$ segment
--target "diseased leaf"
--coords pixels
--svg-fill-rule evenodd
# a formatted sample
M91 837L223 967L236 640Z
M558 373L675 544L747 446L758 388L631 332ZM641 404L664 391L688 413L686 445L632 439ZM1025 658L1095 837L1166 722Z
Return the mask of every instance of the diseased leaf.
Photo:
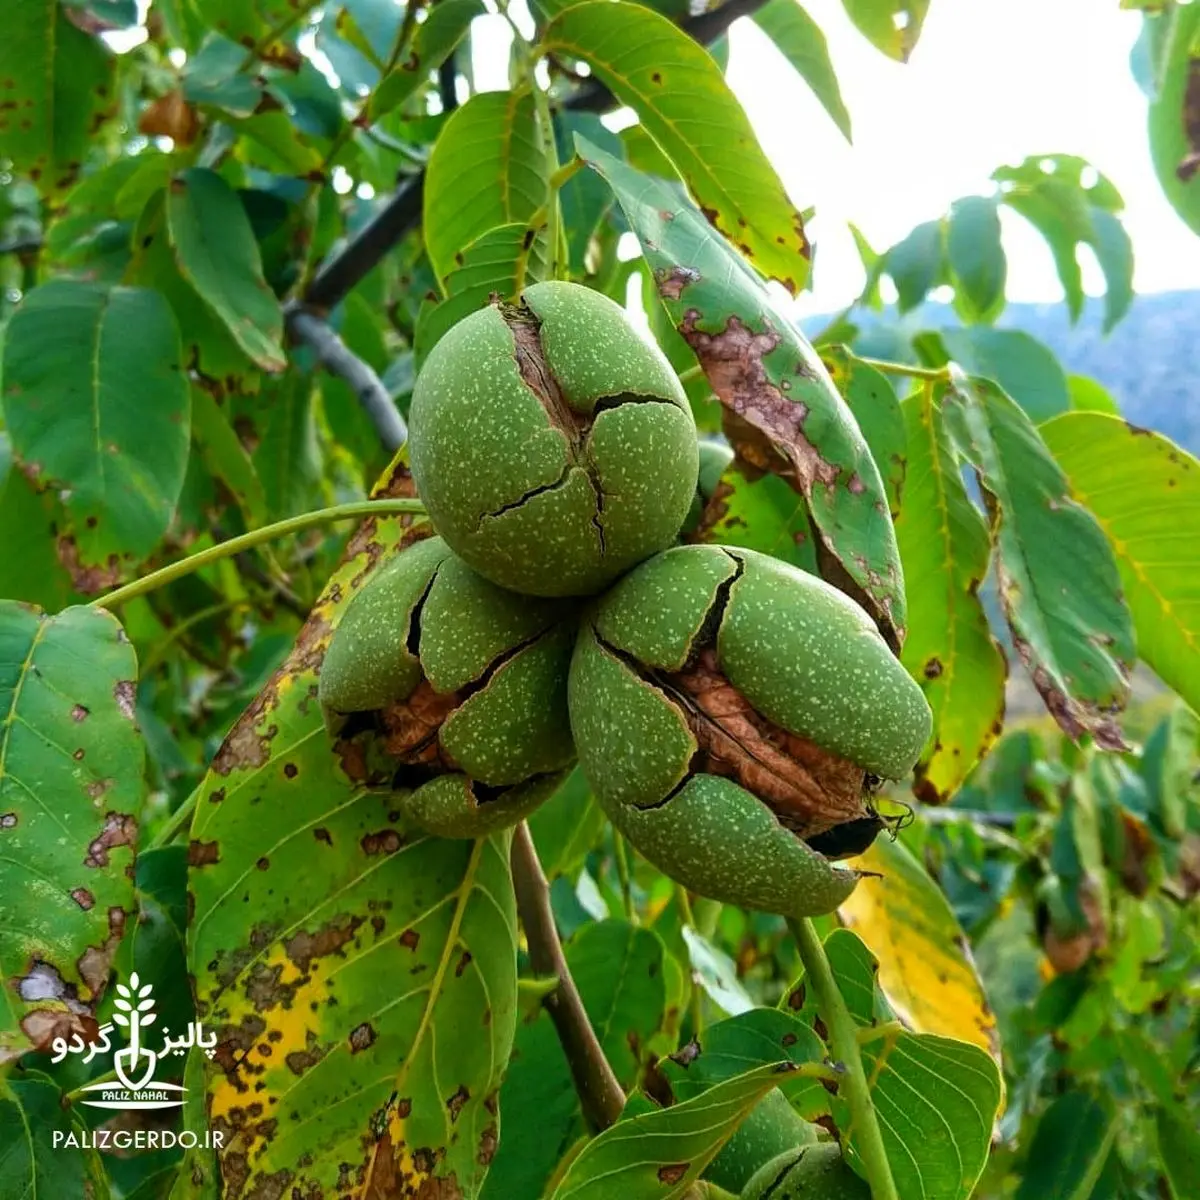
M1136 629L1139 655L1195 709L1200 710L1200 574L1196 569L1196 544L1200 534L1200 463L1162 435L1137 428L1104 413L1084 412L1060 416L1039 431L1064 473L1075 499L1095 516L1112 549Z
M284 1173L295 1190L334 1194L348 1177L368 1196L405 1188L477 1193L500 1136L495 1100L512 1041L516 1016L516 918L509 871L507 834L474 842L435 839L405 827L384 796L362 789L331 750L314 697L318 670L334 624L377 563L429 528L404 517L380 517L362 524L287 659L228 735L201 787L190 843L189 889L195 899L188 948L200 1018L219 1038L214 1061L206 1065L209 1125L227 1132L219 1163L226 1182L236 1178L248 1194ZM399 464L382 494L412 494L411 477ZM191 1154L184 1175L205 1174L204 1154Z
M497 226L526 225L547 201L546 159L531 92L530 91L479 93L451 115L437 140L428 165L424 193L424 234L427 253L437 276L448 287L447 277L464 262L461 251Z
M165 299L152 290L56 280L31 291L7 327L3 354L4 408L13 448L29 478L61 495L74 527L60 539L59 554L71 568L78 590L89 594L117 582L123 563L145 557L155 548L170 522L184 481L190 435L190 395L184 374L178 327Z
M416 27L409 55L395 67L373 92L370 99L371 118L377 119L399 107L452 53L467 31L473 19L485 11L481 0L442 0L428 9L426 18Z
M117 98L113 80L115 59L103 44L76 26L56 0L26 0L7 9L3 36L0 40L0 93L5 98L0 108L0 150L16 172L32 179L43 195L53 195L74 183L96 130L116 108Z
M0 543L5 549L0 558L0 596L31 602L51 611L60 610L76 598L69 575L55 553L56 520L61 515L55 511L53 498L39 492L12 462L0 472ZM12 458L7 434L0 434L0 460Z
M813 92L848 141L852 140L850 115L845 106L823 32L797 0L769 0L751 18L773 42Z
M884 483L892 517L898 512L900 491L906 470L906 433L905 422L894 388L886 375L853 356L845 347L828 345L821 348L821 359L863 434Z
M88 1041L96 1036L95 1005L107 982L110 964L133 907L132 869L142 796L143 744L133 716L137 659L116 618L97 608L77 607L51 617L29 606L0 600L0 886L0 895L36 897L36 902L6 909L0 920L0 1063L32 1048L48 1049L52 1038L80 1033Z
M561 12L543 32L542 51L583 59L617 98L635 110L645 130L677 168L709 221L769 278L777 280L795 295L808 278L810 250L801 215L787 196L780 179L762 151L747 118L708 52L665 17L636 5L611 4L610 0L586 0Z
M862 1046L863 1064L898 1195L938 1200L968 1200L986 1162L993 1124L1001 1099L1000 1071L990 1055L978 1046L938 1035L891 1030L868 1040ZM835 979L856 1024L865 1029L894 1021L894 1015L878 985L878 966L872 954L855 933L836 929L824 943ZM837 1094L826 1098L836 1126L848 1136L850 1160L858 1160L857 1141L845 1098ZM784 1003L810 1024L816 1019L815 994L802 980L785 995Z
M1071 497L1066 479L1025 413L990 381L960 379L943 397L943 409L963 453L978 468L993 518L1001 598L1016 649L1055 720L1071 738L1090 732L1101 746L1120 749L1125 745L1115 715L1123 709L1129 693L1129 675L1135 656L1134 632L1114 557L1095 519Z
M1174 209L1195 233L1200 234L1200 115L1195 98L1200 81L1200 8L1176 5L1169 15L1170 27L1163 53L1158 94L1150 106L1149 135L1151 153L1160 184Z
M849 18L876 47L891 58L906 62L917 43L930 0L842 0Z
M906 398L902 405L907 428L907 463L896 533L909 594L909 632L901 655L904 665L921 686L934 715L932 735L915 769L917 794L928 803L941 803L950 799L997 738L1004 717L1006 663L993 637L978 592L989 567L990 537L986 522L965 491L961 470L932 387Z
M845 925L857 933L877 959L879 981L892 1008L912 1032L936 1034L968 1042L999 1058L996 1021L968 951L966 939L942 890L902 843L879 837L867 852L852 861L855 868L870 873L838 910Z
M949 267L960 298L966 301L967 314L974 320L987 320L1002 306L1006 280L1007 262L1002 243L997 201L991 197L972 196L959 200L952 206L946 229L946 251Z
M239 346L265 371L280 371L287 364L282 347L282 316L280 305L262 275L261 256L245 211L238 197L217 173L203 168L190 168L172 181L167 191L166 212L170 238L181 274L223 322Z
M676 1200L684 1194L763 1096L785 1081L796 1068L792 1062L783 1060L728 1078L687 1101L662 1110L641 1113L618 1122L589 1142L574 1160L553 1194L553 1200L606 1200L617 1195L626 1200Z
M1075 1091L1059 1096L1042 1116L1033 1137L1020 1186L1016 1194L1018 1200L1086 1200L1091 1196L1103 1169L1117 1131L1115 1115L1097 1100L1083 1092Z
M761 283L712 231L677 189L637 172L579 139L580 152L614 189L655 276L661 300L698 358L725 409L725 430L738 454L755 468L780 474L806 500L821 537L822 571L866 608L895 647L901 643L905 624L903 579L882 481L866 443L815 350L786 316L779 312Z

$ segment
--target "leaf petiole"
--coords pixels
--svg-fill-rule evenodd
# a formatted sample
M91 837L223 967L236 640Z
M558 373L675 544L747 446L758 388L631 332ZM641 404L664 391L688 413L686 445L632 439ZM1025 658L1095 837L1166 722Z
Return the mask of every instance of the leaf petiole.
M855 1135L854 1144L859 1154L874 1200L900 1200L887 1157L877 1116L872 1102L860 1052L857 1027L839 990L821 940L810 920L788 918L788 925L795 938L805 972L805 979L814 989L820 1016L828 1032L827 1040L835 1059L844 1069L840 1089L847 1101L851 1115L850 1128L843 1131L848 1141L852 1130Z
M274 523L221 542L133 581L93 601L95 607L110 609L147 594L216 562L285 536L338 521L372 516L402 514L423 514L425 510L421 501L413 499L385 500L352 502L306 513Z

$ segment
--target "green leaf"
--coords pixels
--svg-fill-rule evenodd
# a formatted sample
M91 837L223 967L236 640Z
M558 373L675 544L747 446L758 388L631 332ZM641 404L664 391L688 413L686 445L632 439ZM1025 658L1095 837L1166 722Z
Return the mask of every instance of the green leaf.
M587 1144L573 1162L553 1194L553 1200L608 1200L616 1195L625 1200L676 1200L684 1194L763 1096L785 1080L796 1066L787 1060L753 1069L723 1081L691 1099L666 1109L643 1113L618 1122Z
M1200 8L1175 5L1169 17L1171 24L1164 51L1160 91L1150 107L1149 122L1150 147L1155 169L1164 192L1177 213L1194 232L1200 234L1200 120L1193 97L1200 73Z
M416 28L408 57L394 68L379 85L370 97L370 115L377 120L401 105L452 53L467 31L473 19L485 11L481 0L442 0L427 10L427 16Z
M50 495L38 492L20 470L10 465L0 472L0 543L5 547L0 559L0 596L34 603L50 611L60 610L76 598L68 573L56 555L57 521L58 516ZM0 434L0 458L11 457L7 434Z
M527 820L545 873L552 883L558 876L573 876L589 853L600 843L605 821L603 813L596 802L580 769L576 767L549 800L542 804Z
M613 200L611 190L592 171L580 170L566 180L558 191L571 273L578 275L585 274L587 252L597 226L612 206ZM575 135L580 134L599 147L618 157L622 154L622 139L609 131L597 114L562 111L554 117L559 158L565 163L575 157Z
M882 481L866 443L816 352L789 319L779 312L766 289L674 187L643 175L578 139L582 155L611 185L654 273L659 295L683 337L693 349L725 408L726 431L743 460L778 473L807 501L824 548L845 570L847 587L898 646L905 623L903 581Z
M960 296L966 301L969 314L975 320L988 319L1002 306L1006 280L1007 262L1002 243L997 201L990 197L971 196L960 200L952 205L946 232L946 251L951 273Z
M1067 376L1067 383L1071 410L1083 412L1089 411L1102 413L1117 417L1121 416L1119 404L1106 388L1096 380L1086 376L1072 374Z
M1200 1176L1200 1136L1195 1125L1181 1109L1182 1104L1179 1109L1160 1106L1156 1110L1156 1125L1159 1154L1170 1186L1173 1200L1187 1200L1188 1193Z
M251 56L249 49L217 34L210 34L195 55L189 58L182 72L183 95L190 103L216 109L228 116L246 118L254 113L263 97L262 79L251 72L243 70L249 63Z
M827 1054L824 1046L813 1030L790 1013L770 1008L756 1008L715 1023L675 1055L662 1059L659 1064L677 1101L685 1101L702 1094L708 1088L756 1067L786 1059L799 1065L821 1063ZM706 1179L739 1192L759 1166L779 1154L812 1138L812 1129L796 1111L822 1112L826 1108L821 1081L794 1075L784 1081L781 1090L769 1092L747 1116L705 1172Z
M883 261L883 268L892 278L897 289L899 312L903 314L919 306L925 299L929 291L938 284L943 272L943 230L941 221L930 221L917 226L900 242L887 251Z
M878 962L878 980L889 1003L910 1030L917 1033L930 1033L971 1043L998 1058L999 1048L995 1020L960 926L943 891L903 843L879 837L863 855L853 860L855 868L870 873L839 908L840 919L863 940Z
M73 521L74 556L82 572L89 565L101 569L93 585L114 582L120 559L140 560L154 549L168 526L183 483L189 447L190 397L184 373L178 327L167 303L159 293L139 288L113 288L68 281L53 281L31 292L8 325L3 356L4 408L14 450L30 478L65 495L65 506Z
M965 491L961 469L932 389L927 388L902 402L907 431L907 464L896 531L909 597L909 628L902 655L903 663L922 688L935 717L931 737L916 768L916 790L927 802L940 803L952 797L997 737L1004 715L1006 667L1004 657L992 636L978 592L988 568L991 540L984 519Z
M97 129L116 108L117 98L113 80L115 60L102 43L75 26L55 0L27 0L7 11L3 37L0 41L0 90L5 98L0 113L0 146L15 171L31 178L44 196L55 193L73 184Z
M91 1015L108 979L110 963L133 907L132 866L142 794L143 745L134 721L136 655L116 619L102 610L80 606L51 617L29 606L3 600L0 611L0 893L9 898L0 929L0 1063L33 1048L46 1049L53 1037L82 1031L82 1016Z
M601 1046L623 1088L633 1088L652 1042L666 1019L665 950L657 934L617 919L585 925L565 947L567 964ZM500 1096L504 1132L483 1193L485 1200L504 1200L518 1196L539 1196L563 1152L583 1131L582 1116L566 1059L548 1013L543 1012L518 1030L513 1056Z
M424 192L424 233L427 253L437 275L443 282L461 262L460 252L498 225L527 224L547 201L546 159L531 92L530 91L479 93L454 112L444 126L429 161Z
M677 168L709 220L768 277L779 281L794 295L808 279L810 250L800 215L758 143L750 123L710 55L667 18L637 5L588 0L562 11L543 32L542 51L584 60L620 101L636 110L641 124Z
M704 511L692 540L741 546L781 559L814 574L819 574L805 499L780 476L762 473L736 457L724 471Z
M844 346L821 347L821 359L863 434L884 483L890 510L894 517L898 510L900 493L906 470L906 433L905 420L891 382L884 374L853 356Z
M268 404L260 442L254 453L252 463L262 483L269 519L277 520L319 507L319 490L322 484L322 461L313 407L312 377L294 369L280 379L272 382L263 395Z
M1105 217L1120 211L1124 204L1114 184L1076 155L1031 156L1016 167L1001 167L992 176L1001 186L1000 200L1026 218L1045 238L1053 254L1073 323L1082 313L1084 301L1082 274L1077 252L1080 243L1092 245L1114 295L1106 300L1106 327L1111 327L1128 306L1128 285L1124 279L1129 253L1127 242ZM1090 173L1096 178L1084 183Z
M1200 580L1195 569L1195 545L1200 533L1200 463L1162 435L1130 426L1115 417L1088 412L1067 414L1048 423L1040 432L1067 479L1074 497L1093 514L1111 544L1137 633L1139 655L1194 708L1200 710Z
M184 277L171 246L167 229L165 191L160 191L149 199L138 221L134 235L135 252L126 281L155 289L166 298L174 312L183 336L184 361L207 381L209 386L227 392L252 392L257 389L258 371L225 324Z
M437 1190L452 1178L465 1195L476 1194L499 1135L494 1101L512 1043L516 1014L516 916L509 872L507 834L474 842L436 839L406 828L382 796L351 779L330 747L312 691L332 627L376 564L417 531L403 518L376 518L360 527L286 661L228 735L201 787L190 842L189 890L194 898L188 950L199 1015L219 1036L215 1062L206 1065L211 1125L230 1130L221 1157L226 1171L244 1172L248 1192L283 1172L298 1191L335 1193L346 1171L368 1193L386 1191L402 1171L410 1188ZM413 493L406 469L396 468L390 492ZM259 1121L247 1110L247 1086L271 1118Z
M177 177L167 189L166 210L170 238L181 274L218 316L247 355L266 371L281 371L287 362L282 347L282 316L280 306L263 277L259 249L241 201L219 175L204 168L190 168Z
M98 1151L67 1146L64 1141L72 1136L78 1143L85 1128L77 1110L65 1105L58 1085L41 1072L31 1071L0 1078L0 1175L0 1195L16 1198L49 1196L64 1197L88 1196L90 1200L107 1200L110 1192ZM61 1135L64 1145L54 1146L55 1135Z
M907 61L919 38L930 0L842 0L849 18L877 48L890 57L903 62Z
M889 1031L862 1045L863 1064L898 1195L937 1200L968 1200L986 1163L993 1124L1002 1095L999 1069L989 1054L976 1045L936 1035ZM866 1029L891 1021L894 1015L878 987L876 960L857 935L847 930L834 930L824 945L836 981L855 1022ZM832 1115L839 1129L848 1132L852 1158L858 1151L847 1104L841 1095L830 1097ZM815 996L801 984L789 992L788 1003L803 997L800 1018L815 1019Z
M1040 423L1070 409L1070 397L1066 376L1058 360L1049 348L1024 331L983 327L945 329L940 334L946 351L969 374L990 379L1016 401L1034 423Z
M268 523L266 494L253 462L225 413L206 389L196 386L192 392L192 421L193 433L206 467L215 479L220 480L243 511L249 528Z
M456 264L444 281L446 297L442 302L426 300L420 308L414 340L414 357L418 367L445 333L467 315L487 306L493 293L507 300L514 300L527 281L536 231L527 225L514 223L490 229L455 256Z
M1093 206L1090 210L1093 235L1091 243L1106 281L1104 332L1109 332L1124 316L1132 303L1134 295L1133 286L1134 255L1131 239L1123 224L1117 217L1101 208Z
M1041 1117L1031 1143L1023 1177L1016 1195L1018 1200L1086 1200L1090 1197L1104 1167L1117 1131L1115 1115L1097 1100L1082 1092L1072 1091L1058 1097Z
M1047 707L1065 733L1074 738L1090 732L1103 748L1125 747L1115 716L1124 706L1129 692L1129 675L1135 656L1134 633L1113 554L1095 518L1071 497L1066 478L1027 416L1004 392L986 380L959 381L943 398L943 407L963 453L976 466L987 495L997 547L1000 594L1016 647Z
M751 17L767 35L810 88L848 141L852 141L850 116L844 104L824 34L797 0L770 0Z

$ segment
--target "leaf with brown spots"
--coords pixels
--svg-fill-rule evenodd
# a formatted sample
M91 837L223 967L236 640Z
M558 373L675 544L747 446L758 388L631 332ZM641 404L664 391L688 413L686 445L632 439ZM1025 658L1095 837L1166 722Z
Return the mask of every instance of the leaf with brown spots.
M618 1195L624 1200L678 1200L701 1174L761 1099L795 1072L795 1065L781 1053L777 1060L726 1079L682 1103L622 1120L589 1142L571 1164L551 1200L605 1200Z
M616 97L636 111L642 127L678 170L708 221L766 275L796 295L808 279L811 253L802 218L756 138L754 130L711 55L665 16L645 8L618 8L604 0L588 0L559 12L543 32L542 51L584 61ZM661 286L679 298L686 275L657 274L658 262L652 262Z
M4 35L0 40L0 144L15 173L32 178L42 195L53 195L70 185L76 178L98 128L116 108L117 97L113 82L115 59L99 40L88 35L69 20L67 11L54 0L29 0L6 9Z
M219 858L192 865L188 881L194 901L188 948L200 1019L219 1036L215 1058L189 1067L208 1108L197 1119L227 1134L217 1165L228 1200L270 1195L284 1178L289 1195L474 1196L488 1167L479 1147L498 1137L493 1098L509 1055L516 1019L516 920L505 835L477 842L434 839L407 827L382 796L355 783L335 753L313 698L325 648L343 611L385 557L430 530L407 516L370 520L358 530L285 661L233 728L200 789L191 845L220 847ZM379 495L412 495L411 480L401 460ZM188 1163L202 1174L214 1168L196 1151Z
M133 865L141 800L144 747L138 730L123 712L120 685L136 676L135 654L114 616L93 608L72 608L51 618L32 607L4 600L0 605L0 894L6 898L0 919L0 1063L90 1023L133 900Z
M901 658L921 687L933 713L933 731L916 769L915 790L925 803L943 803L952 797L996 739L1003 723L1007 664L993 637L978 591L987 572L992 542L984 517L970 499L962 479L962 465L943 422L941 409L930 387L904 400L902 407L907 427L908 462L896 531L909 590L909 633Z
M1053 718L1072 739L1090 733L1104 749L1125 748L1118 718L1129 696L1129 678L1136 655L1135 635L1114 553L1096 519L1072 497L1067 479L1029 418L995 383L959 376L941 399L946 425L963 456L976 467L992 521L1000 596L1016 650Z
M817 536L817 557L822 574L867 609L894 650L902 644L905 624L904 582L884 485L865 438L815 350L775 303L762 283L711 228L678 188L643 174L577 137L579 154L611 184L658 283L662 304L697 357L724 410L725 431L741 462L754 470L779 476L806 501Z
M1162 53L1161 83L1150 109L1149 140L1156 173L1166 195L1180 216L1195 232L1200 233L1200 54L1197 50L1197 40L1200 35L1200 8L1179 4L1164 20L1170 22L1169 36Z

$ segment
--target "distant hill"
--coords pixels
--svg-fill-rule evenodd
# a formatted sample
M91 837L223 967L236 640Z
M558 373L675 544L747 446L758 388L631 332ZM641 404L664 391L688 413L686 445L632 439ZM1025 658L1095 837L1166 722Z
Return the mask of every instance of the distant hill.
M1200 453L1200 289L1136 297L1128 314L1107 337L1102 333L1102 301L1090 300L1078 324L1072 328L1065 304L1009 304L996 325L1023 330L1050 346L1068 372L1092 376L1113 393L1128 421L1160 431L1194 453ZM929 303L903 320L906 327L936 328L958 324L950 307Z

